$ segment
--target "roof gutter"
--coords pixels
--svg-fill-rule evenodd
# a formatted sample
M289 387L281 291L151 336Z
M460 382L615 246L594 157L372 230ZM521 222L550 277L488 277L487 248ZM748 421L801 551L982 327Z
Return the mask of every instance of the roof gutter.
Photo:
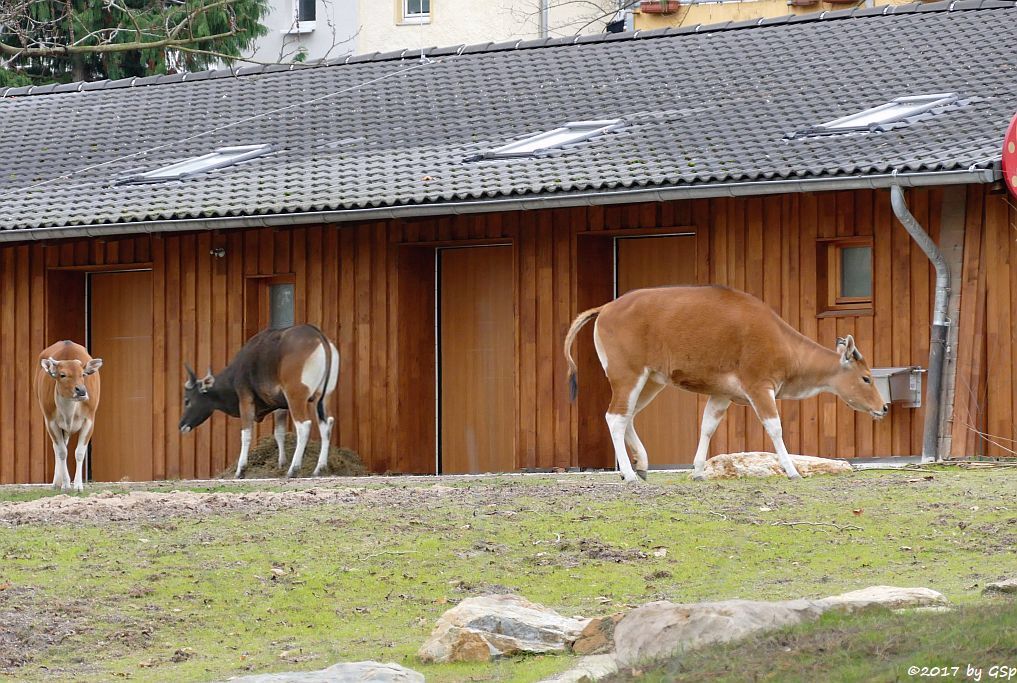
M827 178L713 183L659 188L639 188L586 192L545 194L541 195L353 209L187 219L177 219L9 230L0 230L0 243L88 237L286 226L465 214L634 203L672 201L688 199L749 196L856 189L885 189L893 186L920 187L996 182L1001 176L997 169L977 169L973 167L966 170L898 173Z

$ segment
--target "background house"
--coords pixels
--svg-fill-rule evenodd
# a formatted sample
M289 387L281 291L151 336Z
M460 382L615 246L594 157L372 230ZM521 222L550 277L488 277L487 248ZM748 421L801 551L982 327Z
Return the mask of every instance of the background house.
M468 0L273 0L271 13L264 19L270 33L259 40L251 57L259 61L290 62L299 54L307 61L344 57L348 55L436 46L524 40L600 33L615 18L618 0L513 0L506 2L477 2Z
M267 67L88 84L0 90L0 148L7 164L0 185L0 385L0 481L47 481L53 465L31 387L38 351L61 337L83 340L106 361L92 472L97 480L207 476L222 470L239 449L238 427L220 415L190 436L177 432L184 361L219 369L254 330L287 320L315 322L338 341L342 358L335 441L359 451L374 472L460 472L560 466L607 467L612 463L603 420L606 385L587 332L580 337L580 400L568 402L561 342L574 314L632 287L687 282L728 284L759 295L794 326L826 345L851 332L873 366L927 366L933 282L929 261L891 214L887 187L901 185L916 218L938 242L955 272L940 442L944 455L1007 454L979 433L1014 440L1015 212L999 179L1002 137L1017 107L1017 60L1007 41L1017 28L1013 2L960 2L857 11L720 27L525 42L362 57L314 68ZM924 410L897 405L877 424L827 396L782 405L787 443L792 452L850 457L914 455L921 449ZM636 421L655 467L691 461L702 400L673 392ZM732 409L714 440L713 452L769 448L762 429L746 411ZM542 153L501 147L576 121L599 121ZM171 165L205 157L223 167L178 178ZM931 96L928 106L889 105L893 117L875 116L870 110L915 94ZM788 74L786 57L796 52L814 55L808 72ZM862 112L873 127L838 127L837 120ZM866 57L851 68L840 57L852 50Z
M744 21L754 19L780 17L790 13L797 16L823 11L834 11L902 5L907 4L906 0L691 0L645 0L632 5L632 27L636 30L652 30L670 27L708 25L732 21Z

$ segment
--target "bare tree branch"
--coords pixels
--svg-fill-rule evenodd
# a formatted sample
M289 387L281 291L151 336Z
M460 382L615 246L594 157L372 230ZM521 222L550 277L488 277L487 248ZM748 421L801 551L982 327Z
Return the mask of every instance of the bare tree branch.
M148 42L115 43L105 42L95 45L76 45L52 46L29 48L18 48L0 42L0 52L7 54L34 57L68 56L78 54L98 54L167 48L182 49L191 45L211 42L240 33L240 29L206 36L183 39L165 39ZM229 59L237 59L233 55Z

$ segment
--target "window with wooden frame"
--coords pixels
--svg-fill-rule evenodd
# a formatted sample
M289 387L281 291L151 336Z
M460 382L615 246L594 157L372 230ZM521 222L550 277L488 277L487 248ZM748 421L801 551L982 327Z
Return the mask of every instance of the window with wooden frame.
M873 305L873 257L871 236L819 241L817 261L818 271L817 275L819 312L845 315L870 313Z
M295 325L295 279L293 275L277 275L275 276L256 276L247 278L245 297L245 333L247 340L260 331L268 328L281 329Z

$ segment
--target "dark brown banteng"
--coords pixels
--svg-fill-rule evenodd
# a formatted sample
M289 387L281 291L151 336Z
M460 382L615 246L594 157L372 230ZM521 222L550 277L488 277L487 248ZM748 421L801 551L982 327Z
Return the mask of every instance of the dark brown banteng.
M889 408L873 384L870 371L851 336L837 340L836 350L825 348L793 329L762 301L746 293L719 286L675 286L632 291L607 304L581 313L570 327L565 342L571 395L576 395L576 367L570 351L580 327L596 318L593 336L597 353L612 388L612 399L606 415L618 465L625 482L647 477L648 456L634 429L633 419L667 384L708 396L694 463L694 478L701 480L710 440L731 402L751 406L767 431L788 477L800 478L785 446L775 400L808 398L822 392L834 393L854 409L882 418ZM634 472L626 450L626 444L634 450L636 465Z
M312 419L316 417L321 438L321 449L314 473L316 477L326 468L330 437L334 418L326 415L325 404L338 383L339 355L335 346L316 326L304 324L280 330L264 330L250 339L222 372L213 376L210 369L204 378L198 379L192 369L186 366L187 378L184 388L184 406L179 429L185 433L204 423L216 409L241 420L241 452L237 463L236 476L242 478L247 462L254 422L261 422L268 413L274 413L275 424L274 435L279 448L278 463L281 469L285 464L284 441L288 413L293 419L297 435L297 445L287 476L292 477L299 472L310 432Z
M84 347L68 340L55 343L40 353L35 383L36 393L53 446L55 457L53 487L67 490L72 486L67 465L68 447L71 435L78 434L75 451L76 469L73 487L75 491L82 492L84 463L93 428L100 395L100 382L98 371L103 362L101 358L92 359Z

